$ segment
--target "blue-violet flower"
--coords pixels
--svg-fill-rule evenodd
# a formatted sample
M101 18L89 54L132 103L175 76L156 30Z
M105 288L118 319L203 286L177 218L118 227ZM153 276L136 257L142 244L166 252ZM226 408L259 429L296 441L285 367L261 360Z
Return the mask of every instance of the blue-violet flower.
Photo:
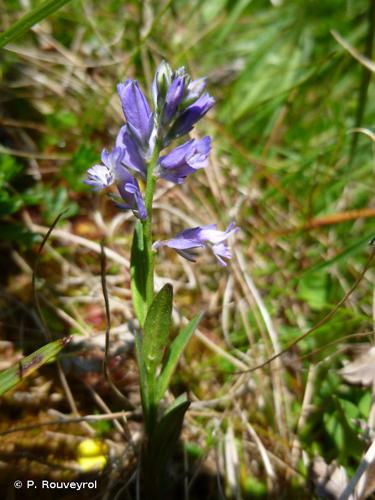
M177 184L183 183L186 177L197 170L206 167L208 162L208 157L211 147L211 137L207 136L199 140L192 139L174 149L166 155L160 157L157 173L162 178Z
M182 100L184 96L185 88L185 79L182 77L176 77L172 82L168 89L166 96L163 112L162 123L169 123L172 118L174 117Z
M129 130L139 145L146 151L149 149L149 142L153 127L153 113L152 113L146 98L139 87L138 82L133 80L127 80L124 85L121 83L117 85L117 90L121 100L123 110Z
M225 231L219 231L216 224L211 224L204 226L184 230L171 239L167 240L154 242L153 247L155 250L161 247L166 246L173 249L183 257L191 261L195 261L196 253L193 251L198 248L207 247L211 248L220 265L224 266L228 265L224 259L231 259L231 254L228 246L225 242L229 236L238 230L232 222Z
M121 203L116 202L120 208L133 210L136 216L144 220L147 216L147 213L137 180L122 164L125 153L125 149L116 147L110 152L104 149L101 155L102 164L95 165L89 169L87 173L88 177L84 182L92 187L96 190L104 189L116 183L121 199Z
M141 175L144 180L146 177L147 169L145 159L142 154L137 144L130 134L127 125L124 125L120 130L117 136L116 141L116 147L122 148L124 150L124 154L122 160L122 164L126 167L132 170Z
M200 120L211 108L216 100L206 92L200 96L197 100L186 108L176 120L172 127L172 128L168 135L169 140L176 138L185 134L191 131L196 122Z

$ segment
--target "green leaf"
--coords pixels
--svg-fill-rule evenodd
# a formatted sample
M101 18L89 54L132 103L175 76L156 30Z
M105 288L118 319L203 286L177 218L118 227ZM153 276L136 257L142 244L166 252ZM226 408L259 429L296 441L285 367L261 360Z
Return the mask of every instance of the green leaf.
M9 223L0 224L0 243L9 242L16 242L25 245L26 247L30 247L38 241L40 237L39 235L28 230L24 225L20 223L11 222Z
M310 307L314 310L320 310L327 306L329 299L330 277L328 273L322 272L318 272L314 273L310 273L299 280L298 289L298 296L307 302Z
M142 327L146 317L147 310L146 293L147 269L147 258L144 247L143 238L143 228L141 222L137 221L135 226L131 254L131 288L133 304L136 315Z
M41 366L54 359L55 357L60 351L69 341L71 337L68 337L49 343L33 353L25 357L16 364L0 373L0 396L15 386Z
M3 190L7 183L10 181L22 171L22 166L18 163L16 161L13 157L7 154L0 154L0 188Z
M148 433L148 438L147 443L143 450L143 455L142 459L144 475L143 480L147 498L163 498L161 491L165 491L166 477L166 463L172 454L181 432L184 416L190 404L185 394L174 401L167 411L161 418L151 433Z
M90 189L83 181L85 174L86 176L87 166L92 164L97 163L98 151L98 144L94 141L89 142L85 140L83 141L76 151L72 154L71 158L62 165L61 169L61 173L73 190L80 193L89 191ZM51 127L57 134L58 140L60 140L60 130L64 130L63 125L60 120L59 125L52 124L54 120L50 119L51 123ZM71 118L65 117L62 119L66 120L64 127L68 125L68 120L76 116L74 115L67 115ZM73 124L69 127L74 128Z
M161 362L163 357L169 334L171 321L173 294L173 289L170 284L166 284L155 297L148 311L144 326L143 347L143 354L146 368L150 376L153 376L157 367Z
M367 391L361 398L358 404L358 409L362 417L366 418L367 419L370 413L372 405L373 399L372 393L371 391Z
M200 313L193 318L188 324L177 336L172 343L169 350L168 355L163 367L157 383L157 391L156 400L161 400L169 385L171 378L176 367L180 356L188 343L197 326L203 317L203 313Z
M180 435L185 414L190 405L190 403L185 393L175 400L161 419L158 424L153 439L153 458L156 463L165 464L172 454Z
M323 419L326 430L334 442L339 453L339 458L344 463L350 457L358 459L362 456L364 444L359 438L357 431L353 428L352 419L358 417L358 408L351 402L333 396L332 399L335 405L336 409L333 413L325 413Z
M69 2L71 0L47 0L40 5L36 7L22 17L3 33L0 36L0 49L10 42L28 31L31 27L44 19L54 12L56 11Z

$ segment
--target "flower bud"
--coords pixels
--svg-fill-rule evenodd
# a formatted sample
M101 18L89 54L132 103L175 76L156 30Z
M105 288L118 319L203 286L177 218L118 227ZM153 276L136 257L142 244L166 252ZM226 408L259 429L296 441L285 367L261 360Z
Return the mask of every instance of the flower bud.
M152 98L156 109L161 109L164 103L167 93L169 87L172 81L173 72L170 66L167 62L163 60L158 67L156 71L152 86Z
M184 99L181 104L181 108L184 109L194 103L203 93L205 89L206 83L206 78L201 78L191 81L187 86L186 95Z

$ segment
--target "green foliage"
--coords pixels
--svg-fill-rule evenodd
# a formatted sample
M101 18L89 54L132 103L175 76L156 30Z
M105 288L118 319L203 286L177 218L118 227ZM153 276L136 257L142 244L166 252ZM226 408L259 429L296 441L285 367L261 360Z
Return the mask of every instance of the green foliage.
M358 409L352 402L334 397L332 398L335 409L332 413L325 412L323 418L324 425L327 433L337 448L339 461L346 464L351 457L359 461L364 450L364 443L358 438L358 430L355 429L352 423L352 419L357 418L359 413Z
M80 193L89 191L88 186L83 183L86 171L93 164L100 162L98 154L98 148L95 142L90 143L90 144L85 141L73 152L71 159L63 165L61 172L62 175L66 180L71 188L76 192ZM62 115L58 115L58 126L63 130L70 127L69 123L75 124L76 116L67 112Z
M185 394L183 394L177 398L167 410L158 423L153 442L153 447L155 455L154 459L156 464L157 463L163 466L172 454L176 443L180 435L185 414L190 404Z
M181 355L202 318L203 312L191 320L188 324L176 337L170 345L169 348L167 357L164 363L160 374L158 378L157 387L157 399L161 399L170 384L171 378Z
M11 367L1 372L0 373L0 396L11 389L23 380L24 378L29 376L41 366L53 360L56 356L67 343L69 339L63 339L52 342L44 346L33 353L27 356Z
M250 495L250 498L259 499L263 499L267 498L267 486L264 482L260 481L254 477L250 477L246 479L245 483L244 488L247 494Z
M313 274L311 273L302 278L299 282L298 289L298 293L300 298L308 303L312 310L321 310L327 307L329 300L330 277L327 273L321 272L316 272Z
M77 214L79 210L79 207L77 203L70 200L68 190L62 186L58 186L55 188L51 186L39 184L27 190L22 197L23 201L28 205L40 205L44 221L47 225L51 225L58 215L63 212L62 219L71 217Z
M9 243L16 242L27 247L31 246L39 240L39 236L29 231L23 224L19 223L11 222L13 223L0 223L0 233L1 241Z
M166 284L156 295L147 313L143 330L143 340L142 349L147 372L152 381L154 379L156 370L162 360L168 341L171 320L173 296L173 290L171 284Z
M71 0L46 0L45 2L31 10L23 16L16 22L8 28L5 32L0 35L0 49L13 40L21 36L26 32L34 25L43 20L69 2Z
M199 459L203 458L204 454L204 450L196 443L188 441L184 443L184 447L188 455L192 457L194 459Z
M10 183L22 170L22 166L16 162L14 158L5 154L0 154L0 216L9 215L19 210L22 205L22 200L20 196L12 190Z
M182 395L176 399L159 420L151 432L148 433L148 439L147 446L143 451L143 461L145 498L162 498L162 493L166 488L166 479L165 474L166 470L166 466L174 451L179 437L181 433L184 417L190 403L187 399L186 395Z
M302 432L301 437L305 447L313 453L318 453L326 457L328 462L336 458L342 466L350 466L353 460L359 461L365 448L365 443L361 436L361 432L355 423L356 419L368 419L371 403L371 395L370 390L363 394L363 391L353 387L344 386L340 378L331 367L331 371L322 370L317 381L314 402L315 411L311 415L308 422Z

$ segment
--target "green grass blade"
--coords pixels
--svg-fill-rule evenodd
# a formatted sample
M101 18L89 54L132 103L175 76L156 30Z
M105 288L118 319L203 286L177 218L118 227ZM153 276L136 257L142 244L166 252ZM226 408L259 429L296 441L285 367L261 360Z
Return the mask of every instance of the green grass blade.
M157 400L160 400L163 396L168 387L170 380L177 365L179 358L189 341L197 326L202 319L203 313L200 313L193 318L188 324L177 336L172 343L165 363L158 379L157 392Z
M23 34L27 31L34 25L41 21L68 3L71 0L48 0L36 7L22 17L3 33L0 36L0 48L4 47L7 44Z
M368 244L373 236L373 232L372 234L368 234L360 239L356 242L332 258L317 265L303 272L302 274L308 274L328 268L335 264L336 264L350 256L354 255L363 249L366 243Z
M31 354L25 357L16 364L0 373L0 396L15 386L41 366L52 360L69 341L71 337L67 337L50 343Z

